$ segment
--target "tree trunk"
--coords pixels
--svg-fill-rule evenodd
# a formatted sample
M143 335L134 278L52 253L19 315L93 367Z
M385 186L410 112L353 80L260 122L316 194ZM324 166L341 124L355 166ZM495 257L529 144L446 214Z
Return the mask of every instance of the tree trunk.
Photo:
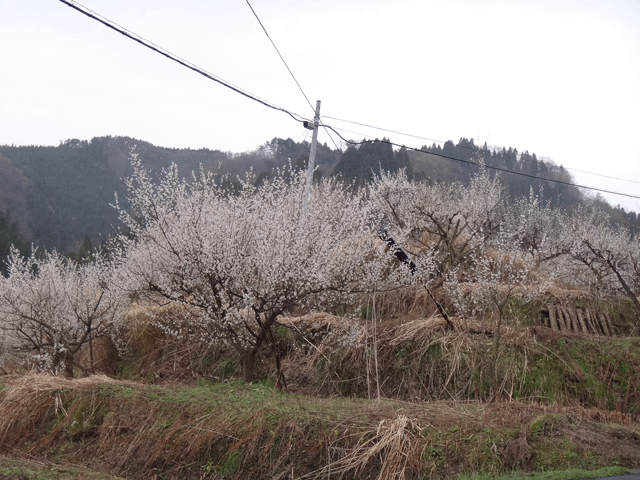
M609 329L609 326L606 318L602 312L599 312L598 315L602 329L605 335L610 337L613 336L613 332Z
M599 317L597 310L592 311L592 318L595 324L595 325L598 335L603 336L607 336L608 334Z
M570 308L570 314L572 318L573 325L576 332L580 332L582 331L577 314L577 310L575 307L571 307L573 308Z
M242 352L241 357L242 378L244 382L248 383L252 382L254 376L256 357L257 351L253 351L247 352Z
M571 327L570 329L575 332L580 332L579 327L576 316L575 317L575 312L572 308L568 307L563 307L563 312L564 310L565 315L568 319L567 321L570 323Z
M498 362L499 352L501 341L501 330L502 318L500 313L496 325L496 333L494 339L494 345L493 374L493 393L491 398L490 403L492 403L500 401L502 394L502 389L499 380Z
M638 313L640 313L640 302L634 291L631 289L618 270L609 262L608 264L615 274L628 297L632 302Z
M95 374L94 362L93 347L93 336L90 330L89 333L89 343L90 363L90 370L91 374Z
M603 312L603 314L602 314L605 318L606 322L610 332L610 336L615 337L615 330L613 324L609 315L607 312Z
M64 359L65 373L65 377L68 378L73 379L74 373L73 354L69 352L69 350L68 349L65 353Z
M276 389L286 392L287 390L286 380L282 369L279 346L272 331L271 326L272 321L271 321L268 328L269 340L271 344L271 352L275 360L276 364L276 381L275 385Z
M585 317L585 319L589 333L596 334L598 333L597 327L595 325L593 321L591 312L589 309L585 309L584 313Z

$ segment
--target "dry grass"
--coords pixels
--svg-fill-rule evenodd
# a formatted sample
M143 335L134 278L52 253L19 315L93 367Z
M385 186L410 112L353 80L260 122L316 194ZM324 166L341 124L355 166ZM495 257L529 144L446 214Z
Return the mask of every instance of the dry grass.
M379 396L419 402L428 400L485 401L504 399L530 399L547 404L556 403L640 414L640 357L636 354L640 344L637 339L610 339L572 332L562 332L541 326L524 327L509 323L501 327L499 339L495 325L486 321L452 319L453 329L439 316L420 318L402 322L390 320L378 322L342 318L326 314L317 313L313 315L286 319L284 323L290 328L291 335L283 341L290 344L288 356L282 362L291 391L312 395L375 398Z
M3 480L127 480L104 472L98 472L90 470L87 466L61 463L57 463L45 460L40 460L25 458L11 458L0 455L0 479Z
M118 332L119 348L121 352L120 365L117 375L122 378L132 379L155 383L160 382L172 381L192 382L197 379L217 379L218 374L213 367L223 357L226 361L233 355L218 344L203 341L200 330L202 323L197 317L196 312L176 303L161 304L146 303L133 304L125 316Z
M478 392L479 386L493 371L491 357L486 350L494 348L494 325L468 320L452 319L452 329L440 315L401 322L391 321L375 322L348 320L326 314L317 313L309 316L287 319L283 323L295 332L294 340L298 346L284 361L285 371L289 385L293 390L315 395L356 395L372 397L380 385L381 396L419 401L441 399L490 398L492 391ZM514 350L521 356L531 355L542 350L529 330L507 326L501 329L501 344L503 348ZM501 390L512 395L520 373L509 362L500 365L500 374L504 381ZM481 375L472 382L472 376Z
M640 361L638 340L608 340L550 330L539 325L528 328L512 318L498 331L493 322L452 317L451 325L436 313L434 300L423 288L410 287L362 299L358 319L318 312L300 317L281 318L276 334L286 355L282 362L290 393L276 392L265 384L226 383L233 371L222 373L217 362L234 363L221 346L199 343L191 312L178 305L144 305L131 308L122 335L119 376L133 380L117 380L101 375L75 380L32 374L0 377L0 452L43 458L51 457L70 464L80 464L133 478L365 478L450 478L461 472L499 473L569 467L593 468L614 462L640 467ZM603 299L589 293L552 287L541 301L604 308ZM260 374L274 368L266 361ZM444 303L444 291L433 295ZM204 378L220 382L211 385L200 380Z
M39 375L5 376L0 381L0 452L59 460L134 478L304 478L449 478L461 472L505 473L514 469L528 471L579 466L593 468L614 462L640 467L639 395L640 361L634 341L596 339L583 335L569 335L539 326L527 328L510 323L500 329L500 348L496 350L496 331L493 323L452 318L452 328L440 316L425 315L433 306L427 294L408 289L396 298L377 296L376 311L386 311L381 322L319 313L281 320L277 335L288 354L283 362L290 394L276 392L264 384L229 383L177 385L170 382L217 377L215 358L225 352L213 352L196 343L186 344L164 334L157 318L179 328L170 308L155 311L152 323L145 312L130 316L129 357L124 359L132 379L145 379L146 384L97 376L74 380ZM395 317L398 310L411 313L400 321ZM368 316L371 305L365 306L363 318ZM147 384L162 379L163 385Z
M364 432L356 444L356 447L340 455L335 462L330 453L326 466L321 469L307 474L299 478L329 478L333 475L340 477L348 473L352 473L357 476L361 476L373 462L379 464L376 480L393 479L405 480L408 468L415 466L408 466L409 459L420 458L418 453L410 451L421 444L415 440L420 435L421 429L415 422L409 419L404 415L398 415L394 420L381 420L376 429Z
M371 401L286 395L261 386L236 383L213 386L187 387L150 386L98 376L73 381L40 375L5 377L0 398L0 451L15 456L28 455L34 458L48 458L70 465L81 465L131 478L308 478L417 479L427 476L448 478L465 471L501 473L517 468L524 471L570 465L594 468L614 461L631 467L640 465L640 429L633 415L555 404L546 406L530 402L498 402L491 404L445 401L414 403L392 400Z

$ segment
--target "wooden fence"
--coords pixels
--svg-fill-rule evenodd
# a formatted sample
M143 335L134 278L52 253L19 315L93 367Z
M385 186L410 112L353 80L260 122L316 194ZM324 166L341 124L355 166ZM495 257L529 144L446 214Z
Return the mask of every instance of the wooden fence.
M611 337L615 336L614 328L608 313L589 308L582 309L571 306L549 305L547 307L548 316L543 316L543 325L555 330L566 332L572 332Z

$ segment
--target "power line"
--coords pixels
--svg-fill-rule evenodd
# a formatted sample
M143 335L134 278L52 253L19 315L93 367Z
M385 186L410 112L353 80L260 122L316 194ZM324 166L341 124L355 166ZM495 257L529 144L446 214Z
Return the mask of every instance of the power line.
M294 113L256 96L208 72L194 64L182 58L130 31L103 16L72 0L58 0L66 5L95 20L109 28L181 65L194 71L250 99L270 108L287 114L297 121L302 123L304 119L301 115ZM640 196L633 195L592 187L575 184L565 181L546 178L520 172L516 172L496 166L485 165L486 168L527 177L595 191L623 196L640 200ZM444 158L474 165L479 165L475 162L456 158L435 152L423 150L394 143L386 140L382 141L393 146L402 147L419 152L426 153ZM397 131L346 120L325 116L327 118L354 124L411 137L442 143L443 142ZM246 0L261 26L311 107L311 103L297 81L248 0ZM371 142L372 141L355 142L345 139L334 127L323 125L327 129L333 130L343 141L352 145L358 145ZM617 178L584 171L581 172L613 179Z
M325 126L325 131L331 140L334 145L336 149L340 154L343 159L343 153L341 149L340 149L335 141L331 135L328 129Z
M424 140L436 142L441 143L446 143L441 141L428 138L416 135L410 134L405 133L393 130L380 127L377 127L370 125L358 122L346 120L328 116L322 116L322 118L325 118L352 124L387 132ZM354 131L349 133L355 133Z
M329 137L340 154L342 160L344 160L344 153L337 145L330 133L330 130L333 130L340 138L344 140L348 143L355 144L354 142L349 142L344 139L336 130L338 130L362 136L364 139L367 135L340 128L335 128L321 124L320 126L324 127L325 131ZM329 116L324 118L330 118Z
M289 158L288 160L292 162L296 162L302 150L302 148L310 132L308 129L304 129L304 131L297 143L297 147L293 156L293 158Z
M324 116L321 118L325 118L361 126L391 133L399 134L403 136L445 144L447 141L438 140L416 135L380 127L370 125L363 123L328 116ZM633 183L640 184L640 181L630 180L587 171L566 167L562 167L568 170L588 174L605 178ZM354 132L344 129L341 130L359 135L364 137L369 136L360 133ZM458 148L463 148L469 150L475 151L472 147L462 146L455 146ZM520 159L531 162L534 160L528 159ZM507 158L518 158L515 156L507 156Z
M579 188L622 196L636 199L640 199L640 196L632 195L604 189L571 183L566 181L542 177L526 173L513 171L500 167L488 165L484 165L468 160L460 159L439 153L424 150L395 143L388 140L377 140L378 142L388 144L397 147L428 154L480 167L481 166L485 168L539 180L547 181L574 187ZM367 140L360 142L356 142L346 139L334 128L328 125L321 125L326 128L330 129L340 137L345 142L355 146L375 142L371 140Z
M198 73L209 79L214 81L250 99L270 108L287 114L297 121L302 123L305 119L300 115L296 114L289 111L272 103L262 99L208 72L194 64L175 55L163 48L128 30L103 16L72 0L58 0L61 2L87 16L99 22L107 27L177 63Z
M633 180L620 178L606 175L587 171L572 168L564 167L565 169L573 171L582 173L601 177L616 180L628 182L638 184L640 184L640 181Z
M281 54L279 50L270 36L257 14L248 0L245 0L269 40L273 46L298 87L306 100L313 111L315 111L315 109L291 70Z
M371 137L371 135L353 131L338 127L331 127L334 131L336 130L349 133L355 135L362 137L364 139L367 137ZM325 130L326 129L330 127L325 126Z

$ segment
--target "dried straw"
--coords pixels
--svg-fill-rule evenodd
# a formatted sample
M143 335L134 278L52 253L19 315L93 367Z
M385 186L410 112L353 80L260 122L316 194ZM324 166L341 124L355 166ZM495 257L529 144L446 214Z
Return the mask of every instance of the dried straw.
M406 479L407 465L412 450L415 450L416 439L420 434L422 430L415 421L402 414L391 420L382 419L375 430L365 432L356 446L336 461L329 457L326 467L299 478L315 478L328 477L332 475L341 476L353 470L356 476L373 463L381 463L376 480L392 479Z

